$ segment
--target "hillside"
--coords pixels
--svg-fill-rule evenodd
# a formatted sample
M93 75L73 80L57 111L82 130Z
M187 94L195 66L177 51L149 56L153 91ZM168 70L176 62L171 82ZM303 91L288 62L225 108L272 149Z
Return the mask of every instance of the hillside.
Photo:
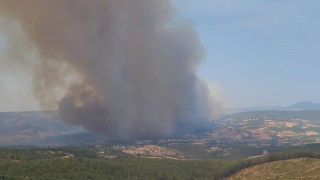
M0 112L0 146L11 145L42 145L61 144L66 145L72 143L73 145L77 143L81 143L83 140L83 135L86 131L79 127L66 125L61 121L59 119L57 112L53 111L41 112L40 110L35 112ZM75 135L79 136L81 138L74 138Z
M311 158L298 158L296 159L292 159L288 160L278 161L267 163L251 167L243 170L228 178L228 180L249 179L320 179L320 160Z
M86 180L91 179L98 180L109 179L113 180L122 179L205 179L221 179L225 171L235 165L237 161L211 160L175 160L169 159L136 157L123 154L117 157L105 156L98 155L101 152L96 152L97 149L89 148L63 147L65 148L41 149L12 149L0 148L0 179L55 179Z
M148 145L156 145L162 147L167 147L182 152L185 158L228 158L257 156L262 154L265 150L269 152L274 152L281 148L303 145L320 142L320 111L257 111L253 112L238 113L223 117L219 120L206 123L195 123L188 126L181 124L175 134L169 137L156 138L148 137L125 141L108 142L98 135L86 131L79 127L66 125L61 122L56 112L24 112L0 113L0 146L24 145L45 147L58 146L83 146L87 145L120 146L123 152L138 152L137 154L145 154L141 147Z
M287 149L276 153L267 153L263 156L257 157L231 159L227 160L209 159L195 159L173 158L181 155L180 153L172 149L155 146L144 146L137 149L129 149L132 153L126 151L122 151L121 146L114 150L114 147L102 147L98 146L84 147L35 148L0 148L0 179L102 179L214 179L223 179L237 173L246 168L245 172L252 173L256 171L247 167L261 167L254 165L262 164L262 168L257 170L257 175L263 175L262 171L268 174L273 173L276 175L280 172L291 172L289 173L283 173L287 179L292 179L291 173L295 176L299 175L300 171L308 173L308 176L317 176L320 165L320 160L309 158L320 158L320 153L318 145L311 146ZM266 166L268 162L276 162L276 164L268 163L272 166ZM290 161L280 161L280 160L294 159ZM274 172L273 168L281 171ZM302 160L296 158L307 157ZM256 178L251 178L251 173L249 179L258 179Z
M225 128L220 128L215 132L217 137L227 139L231 142L236 140L250 146L288 146L292 146L320 142L320 111L256 111L252 112L237 113L225 117L224 121ZM228 133L231 137L227 137L222 134L227 134L227 133L219 133L222 129L233 133Z

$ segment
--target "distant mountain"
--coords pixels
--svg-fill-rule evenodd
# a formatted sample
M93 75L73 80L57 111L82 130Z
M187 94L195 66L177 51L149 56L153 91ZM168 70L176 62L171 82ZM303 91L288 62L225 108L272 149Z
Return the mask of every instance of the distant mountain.
M256 107L240 108L235 108L229 109L226 113L225 111L225 115L229 115L239 113L246 112L263 111L275 110L278 111L287 110L283 107L279 106L264 106L262 107Z
M320 110L320 103L314 103L306 101L301 101L303 102L299 102L286 107L280 106L267 106L259 107L243 108L239 108L229 109L225 114L227 115L244 112L263 111L268 111L272 110L277 111L303 111L308 110L315 111Z
M320 122L320 110L310 110L292 111L286 110L288 111L268 110L265 110L261 111L254 111L237 113L225 116L225 119L232 119L236 121L242 121L245 119L256 119L261 121L262 122L267 119L270 119L278 121L288 120L289 121L297 119L300 119L309 120L313 122Z
M284 109L289 110L295 110L293 111L300 110L320 110L320 103L314 103L306 101L302 102L299 102L289 106Z

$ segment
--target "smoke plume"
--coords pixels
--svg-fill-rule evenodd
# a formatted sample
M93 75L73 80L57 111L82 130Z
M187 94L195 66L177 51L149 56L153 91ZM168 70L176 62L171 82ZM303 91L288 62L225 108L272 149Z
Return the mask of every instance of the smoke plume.
M2 20L8 24L15 24L28 39L28 47L37 53L38 60L31 63L25 63L25 58L19 58L13 59L24 66L32 64L33 70L33 91L42 108L47 109L58 108L62 119L68 124L79 125L88 130L99 133L110 139L121 139L131 137L168 135L175 129L177 124L211 117L212 111L208 86L197 77L196 72L198 66L205 54L197 36L191 25L175 18L175 12L169 0L0 0L0 13ZM7 32L15 43L19 44L17 36L18 32Z

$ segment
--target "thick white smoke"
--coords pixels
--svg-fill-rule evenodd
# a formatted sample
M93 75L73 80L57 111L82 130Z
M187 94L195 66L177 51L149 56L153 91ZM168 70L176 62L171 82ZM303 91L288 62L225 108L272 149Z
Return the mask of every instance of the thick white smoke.
M179 22L174 18L174 11L169 0L0 0L0 14L5 22L15 22L22 30L29 39L29 44L38 53L39 59L35 66L33 82L33 90L41 105L44 109L57 107L63 120L69 124L80 125L87 129L104 135L108 138L113 139L143 136L154 136L170 134L178 123L188 122L209 117L211 102L207 85L196 76L197 67L204 57L204 51L195 32L190 24ZM24 59L14 59L22 64ZM12 37L15 42L20 40ZM8 33L12 36L17 36L13 33Z

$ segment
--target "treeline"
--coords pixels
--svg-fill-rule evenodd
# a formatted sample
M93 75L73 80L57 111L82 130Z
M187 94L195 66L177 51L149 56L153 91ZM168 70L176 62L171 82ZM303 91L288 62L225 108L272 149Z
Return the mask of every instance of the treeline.
M237 162L233 161L213 160L190 160L183 161L179 160L159 159L133 158L103 159L81 158L72 158L68 159L58 158L44 160L30 161L29 162L23 161L6 161L0 160L0 177L11 177L8 179L14 179L13 175L21 179L25 178L32 179L72 179L76 180L87 179L101 180L108 179L219 179L222 177L224 170L232 166Z
M204 145L182 144L176 144L178 145L174 145L166 146L173 149L176 149L183 153L186 158L193 159L210 159L208 158L219 159L228 160L242 157L246 157L251 156L260 155L263 150L267 150L268 151L276 149L274 148L266 148L258 147L254 148L250 147L246 147L245 144L241 145L236 144L238 145L229 144L226 146ZM208 153L207 149L214 146L222 149ZM227 154L228 152L228 155L224 155Z
M74 179L78 180L85 179L92 179L96 180L103 179L223 179L245 168L264 163L281 160L303 157L320 158L320 153L318 145L311 145L306 147L289 149L265 155L264 157L249 159L227 160L214 160L210 159L202 160L181 160L159 159L153 159L129 157L124 157L112 159L93 157L89 154L93 153L88 149L74 148L70 147L61 149L70 151L78 155L71 158L64 158L54 155L38 154L39 150L22 150L0 149L0 179Z

